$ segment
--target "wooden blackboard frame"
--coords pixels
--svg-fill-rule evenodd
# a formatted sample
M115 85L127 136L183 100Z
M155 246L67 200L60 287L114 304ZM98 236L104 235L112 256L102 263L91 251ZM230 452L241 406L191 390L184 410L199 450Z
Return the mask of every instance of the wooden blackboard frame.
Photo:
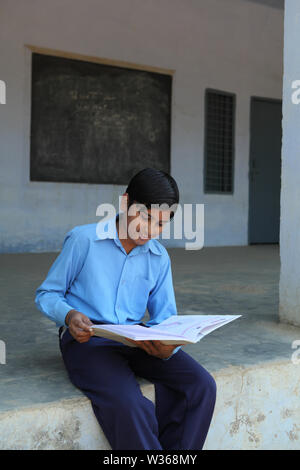
M175 74L175 70L171 69L167 69L141 64L139 64L111 59L103 58L75 53L58 50L54 49L43 48L29 44L25 44L25 48L26 46L33 54L33 52L41 54L50 55L57 57L67 58L84 61L97 63L101 64L121 67L162 74L173 76Z

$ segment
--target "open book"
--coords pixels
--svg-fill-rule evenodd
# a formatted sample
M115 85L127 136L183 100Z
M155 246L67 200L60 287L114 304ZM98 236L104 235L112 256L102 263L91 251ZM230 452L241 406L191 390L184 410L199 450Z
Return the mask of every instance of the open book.
M242 316L240 315L173 315L157 325L147 327L140 325L104 324L94 325L90 327L94 329L94 335L114 340L132 347L138 347L125 339L128 338L139 341L146 340L158 340L165 344L187 344L196 343L204 337L216 329Z

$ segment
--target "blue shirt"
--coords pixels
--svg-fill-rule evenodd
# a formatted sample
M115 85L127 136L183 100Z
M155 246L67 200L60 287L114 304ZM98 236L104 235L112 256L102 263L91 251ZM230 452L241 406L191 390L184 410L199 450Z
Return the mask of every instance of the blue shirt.
M89 317L94 323L127 324L139 324L148 308L150 318L146 326L158 324L172 315L177 315L177 311L172 279L170 258L164 246L157 239L150 239L144 245L135 247L127 254L118 236L116 217L96 223L78 226L74 227L66 234L61 252L52 265L45 280L36 290L35 303L38 309L59 326L66 326L65 319L68 312L74 308ZM167 360L182 347L178 346Z

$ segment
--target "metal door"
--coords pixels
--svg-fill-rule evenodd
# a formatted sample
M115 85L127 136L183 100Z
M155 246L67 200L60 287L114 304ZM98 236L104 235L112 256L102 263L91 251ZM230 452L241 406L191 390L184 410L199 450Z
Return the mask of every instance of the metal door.
M260 243L279 243L280 205L281 169L282 110L282 101L252 97L251 102L250 137L249 205L249 244Z

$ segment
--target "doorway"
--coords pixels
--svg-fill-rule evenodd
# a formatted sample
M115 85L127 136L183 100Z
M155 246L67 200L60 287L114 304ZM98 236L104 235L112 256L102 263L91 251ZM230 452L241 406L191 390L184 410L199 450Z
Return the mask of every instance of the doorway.
M279 243L280 209L281 167L282 114L282 101L280 100L251 97L250 125L250 150L249 173L249 213L248 240L249 244L264 243Z

